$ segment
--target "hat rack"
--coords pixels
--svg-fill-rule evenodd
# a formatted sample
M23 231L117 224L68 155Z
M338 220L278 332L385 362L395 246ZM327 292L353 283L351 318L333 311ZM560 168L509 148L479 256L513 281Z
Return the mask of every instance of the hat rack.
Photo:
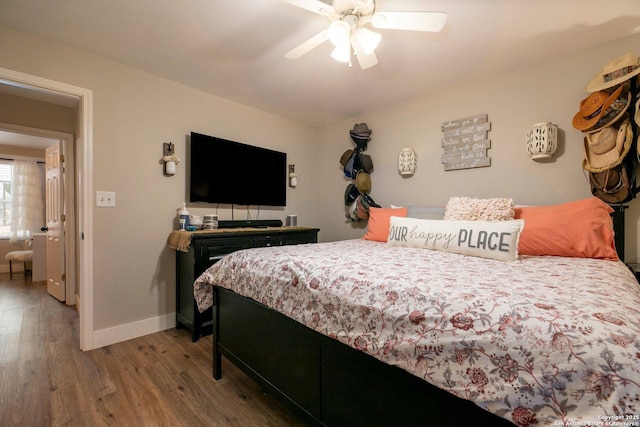
M345 217L353 223L369 220L369 211L370 207L381 207L370 197L371 185L371 180L370 175L373 171L373 163L370 155L364 154L371 139L372 130L368 128L367 123L357 123L349 132L352 142L355 144L355 148L346 150L341 156L340 161L345 177L353 182L347 185L345 192Z
M638 140L640 136L640 112L638 112L638 101L640 97L640 60L634 55L629 53L607 63L587 85L585 90L591 94L580 103L580 111L574 116L573 127L584 133L585 157L583 168L588 176L589 184L592 185L595 174L610 173L609 169L617 168L620 177L624 168L630 177L628 186L624 193L608 192L592 186L592 193L610 205L613 210L612 215L615 232L615 245L619 258L624 261L625 257L625 219L624 215L629 203L636 198L640 191L636 178L640 156ZM603 132L613 133L611 127L617 132L619 139L625 125L627 129L623 143L616 139L616 145L612 147L611 134L607 140ZM621 111L616 111L616 100L624 104ZM590 160L596 156L602 163L597 165L592 164ZM607 147L596 145L600 141L608 143ZM595 106L589 106L592 101Z

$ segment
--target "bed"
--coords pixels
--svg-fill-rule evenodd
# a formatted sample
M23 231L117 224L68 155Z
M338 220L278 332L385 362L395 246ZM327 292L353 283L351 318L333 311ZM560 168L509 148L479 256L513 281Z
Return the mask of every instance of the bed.
M519 254L511 261L408 246L395 246L382 240L358 239L344 241L236 251L204 272L193 285L199 308L214 307L213 376L221 378L221 356L227 357L311 424L317 425L527 426L542 425L606 425L607 420L640 426L640 285L622 261L603 257L536 255ZM535 215L520 220L534 229ZM401 220L391 215L391 228ZM589 221L589 238L596 227Z

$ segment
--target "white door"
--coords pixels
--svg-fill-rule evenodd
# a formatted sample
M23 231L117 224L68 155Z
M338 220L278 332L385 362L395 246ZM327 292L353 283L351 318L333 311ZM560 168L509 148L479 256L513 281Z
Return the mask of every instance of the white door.
M46 148L46 201L45 205L46 213L47 241L46 245L47 257L47 290L52 296L61 301L65 301L65 270L64 243L65 239L63 210L64 202L63 162L61 160L61 141Z

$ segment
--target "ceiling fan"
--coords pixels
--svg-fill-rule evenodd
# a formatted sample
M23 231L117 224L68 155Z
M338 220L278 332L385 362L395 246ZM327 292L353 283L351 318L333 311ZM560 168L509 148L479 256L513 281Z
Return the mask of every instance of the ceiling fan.
M376 65L378 61L374 51L381 39L381 35L364 27L368 24L377 29L387 29L438 32L443 28L447 18L447 14L443 12L393 11L376 12L375 0L336 0L330 5L319 0L284 0L285 2L323 16L327 17L330 23L328 28L317 34L285 54L285 58L296 59L328 40L335 46L331 55L335 60L351 64L352 51L363 70Z

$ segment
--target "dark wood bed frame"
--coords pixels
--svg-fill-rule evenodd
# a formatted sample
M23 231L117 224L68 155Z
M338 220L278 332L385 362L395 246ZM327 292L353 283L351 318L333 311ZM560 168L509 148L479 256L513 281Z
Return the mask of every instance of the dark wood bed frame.
M228 290L214 286L213 329L213 375L216 380L221 378L221 357L224 356L260 384L265 390L278 398L302 419L312 425L341 426L402 426L439 427L469 425L486 426L513 426L513 424L418 378L401 369L384 363L366 354L316 332L268 307ZM617 230L624 219L615 221Z

